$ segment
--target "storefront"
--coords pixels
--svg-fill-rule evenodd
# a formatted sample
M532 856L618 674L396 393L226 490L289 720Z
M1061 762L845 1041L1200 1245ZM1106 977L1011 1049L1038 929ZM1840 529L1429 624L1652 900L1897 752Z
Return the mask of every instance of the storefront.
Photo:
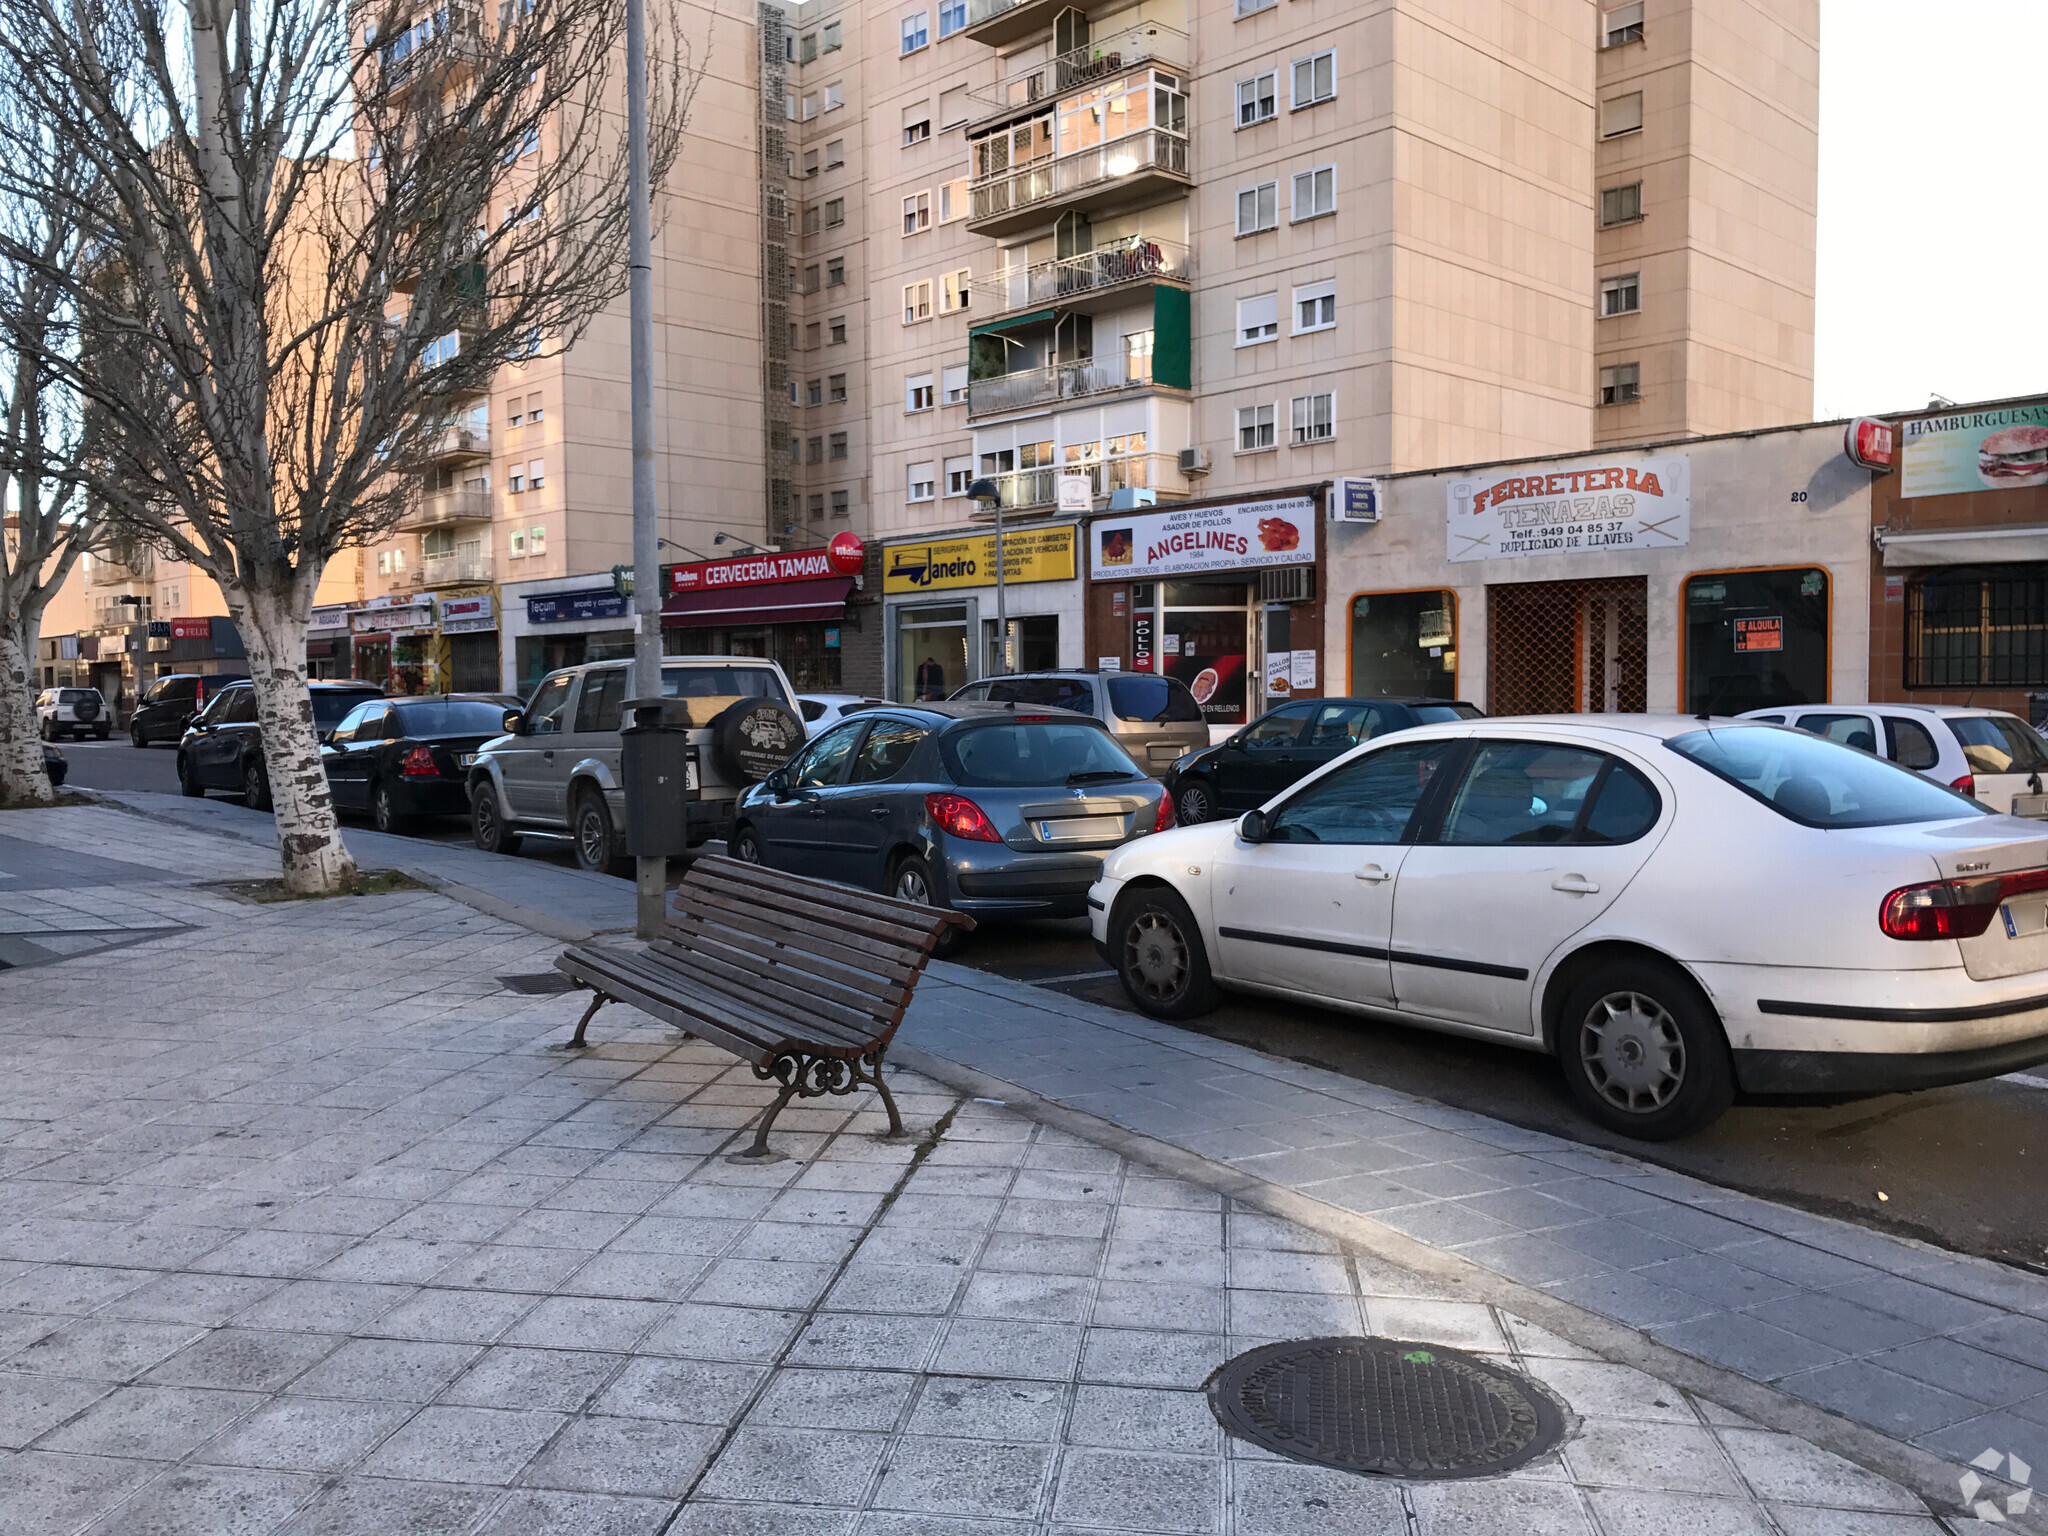
M772 553L674 566L666 569L662 618L665 653L760 656L776 660L799 692L838 692L843 688L848 634L848 600L861 576L867 552L860 538L842 531L825 548Z
M501 666L496 595L490 588L444 590L437 595L436 611L439 642L435 650L439 672L449 692L499 692Z
M1077 568L1078 525L1068 523L1005 529L1002 546L1005 632L999 633L995 580L997 547L994 531L975 530L883 546L882 576L885 613L884 690L892 700L944 699L968 682L998 669L1020 672L1089 665Z
M1186 682L1214 733L1227 733L1288 698L1320 695L1324 691L1319 526L1322 487L1312 484L1254 500L1180 504L1167 511L1105 513L1089 523L1088 655L1093 666L1166 674Z
M593 661L629 658L634 654L630 599L616 591L608 573L541 582L507 584L501 588L500 637L501 668L507 659L512 664L501 682L503 689L525 697L549 671ZM509 657L505 654L504 641L510 641Z
M393 695L443 691L433 652L435 632L435 594L428 592L369 599L364 607L349 612L352 675L359 680L374 682Z
M1865 444L1869 459L1881 469L1874 486L1870 655L1872 700L1965 704L2008 710L2041 723L2048 718L2048 397L1922 413L1878 425L1889 433Z
M1324 620L1333 694L1462 698L1494 714L1673 711L1730 714L1767 705L1866 697L1871 473L1846 459L1840 422L1386 478L1377 483L1377 521L1331 519L1328 564L1334 599Z
M345 604L313 609L309 617L306 641L307 676L311 679L345 679L353 676L352 667L349 612Z

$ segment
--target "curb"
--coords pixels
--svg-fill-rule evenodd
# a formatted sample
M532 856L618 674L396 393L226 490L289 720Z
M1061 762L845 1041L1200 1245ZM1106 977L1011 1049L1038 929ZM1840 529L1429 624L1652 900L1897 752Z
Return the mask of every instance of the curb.
M401 867L399 871L439 894L487 915L567 943L581 943L592 939L599 931L562 921L547 914L506 900L416 867ZM605 932L625 932L631 930L601 930Z

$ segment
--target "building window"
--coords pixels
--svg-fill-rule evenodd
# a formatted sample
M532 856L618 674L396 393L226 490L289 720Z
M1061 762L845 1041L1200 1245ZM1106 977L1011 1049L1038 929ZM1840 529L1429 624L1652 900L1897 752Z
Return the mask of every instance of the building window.
M942 184L939 190L939 221L942 225L965 217L969 206L968 191L970 179L962 177Z
M931 318L932 285L928 280L904 286L903 295L903 324L908 325Z
M1774 570L1696 573L1684 581L1684 698L1687 713L1733 714L1755 708L1822 702L1829 697L1830 586L1827 572L1816 567ZM1980 636L1975 578L1957 585L1970 595L1955 617L1966 621L1967 632L1955 631L1972 665L1945 675L1981 675L1974 670ZM2041 599L2045 587L2039 579L2015 584L2033 587L2031 677L2048 678L2038 665L2044 656ZM1908 685L1912 685L1917 640L1910 608L1907 633ZM2017 661L2028 643L2024 640L2009 653ZM2000 651L2008 635L1994 635L1991 644Z
M829 345L843 345L846 341L846 322L844 317L834 317L828 323Z
M1600 316L1606 318L1638 313L1641 307L1639 273L1626 273L1602 279L1600 286Z
M1643 124L1643 93L1638 91L1605 99L1601 106L1601 132L1603 138L1611 138L1642 130Z
M1124 366L1124 381L1132 384L1151 383L1153 378L1153 359L1156 332L1149 328L1140 332L1126 333L1123 338Z
M527 555L526 546L525 529L513 529L508 532L508 556L513 559L523 559ZM379 553L380 574L388 574L387 555Z
M788 120L793 121L797 120L798 114L798 99L794 92L785 94L785 115Z
M941 92L939 109L938 126L941 131L946 131L966 124L972 115L968 97L968 88L964 84Z
M1278 294L1264 294L1238 301L1236 345L1240 347L1254 345L1275 339L1278 333Z
M823 403L823 380L818 378L812 378L807 385L807 405L816 406Z
M1453 699L1457 697L1456 597L1448 589L1364 594L1354 598L1351 605L1350 674L1347 691L1356 698L1403 697Z
M1256 452L1276 447L1275 421L1276 407L1271 404L1239 407L1237 414L1239 452Z
M824 220L826 227L839 227L845 223L845 202L843 198L835 198L827 201L824 205Z
M905 412L910 413L929 411L934 407L934 387L932 374L921 374L907 378L905 389Z
M1292 398L1291 405L1292 441L1296 447L1329 440L1334 436L1334 393L1324 392Z
M546 553L546 526L532 526L527 531L528 554L538 558Z
M1610 48L1642 39L1644 35L1644 5L1641 0L1635 0L1635 3L1620 5L1606 12L1602 32L1603 46Z
M802 460L802 440L793 434L789 440L790 459L792 464L800 464Z
M1293 333L1300 334L1334 328L1336 323L1335 283L1331 281L1295 288L1293 295L1294 322Z
M801 216L801 232L805 235L815 235L820 229L820 210L816 204L803 206Z
M965 497L975 476L972 456L960 458L950 458L945 461L945 495L950 498Z
M1635 403L1640 399L1640 364L1632 362L1605 367L1600 370L1600 405L1611 406Z
M825 499L823 493L816 493L809 496L807 510L809 519L814 521L823 519Z
M806 121L812 120L817 116L819 106L817 93L807 93L802 97L801 112L801 120Z
M1602 189L1600 196L1600 223L1603 228L1639 221L1642 217L1642 183L1638 181L1614 187Z
M941 294L941 313L949 313L968 310L971 298L971 269L962 269L943 275Z
M806 179L817 176L819 170L818 151L813 149L806 152L803 158L803 174Z
M926 47L929 41L928 12L920 11L903 18L901 24L901 53L905 55Z
M844 489L831 491L831 515L835 518L846 518L849 514L849 492Z
M523 493L526 487L524 470L515 464L508 471L507 486L509 494L516 495Z
M818 38L816 33L809 33L800 38L798 62L807 63L814 61L818 55Z
M931 138L931 122L929 116L924 116L904 124L902 142L906 147L927 141Z
M801 283L801 291L806 294L814 293L818 290L819 282L819 268L817 264L809 264L804 268Z
M1241 190L1237 195L1236 234L1240 236L1277 228L1277 182L1265 182L1254 187Z
M819 322L809 322L804 329L804 346L806 350L815 350L821 345L821 328Z
M824 88L823 97L824 111L829 112L841 108L844 103L844 82L829 82Z
M903 235L909 236L929 229L931 222L931 196L929 192L919 192L903 199Z
M827 141L825 148L825 169L842 168L845 162L843 138Z
M823 441L820 437L814 436L808 439L807 446L808 462L815 464L822 462Z
M1277 71L1268 71L1254 77L1237 82L1238 128L1242 129L1270 120L1277 115Z
M932 501L935 496L936 467L929 462L910 465L908 472L907 500L914 503Z
M1234 16L1239 19L1250 16L1271 8L1277 4L1277 0L1234 0Z
M848 457L848 434L842 431L829 434L829 458L833 461L845 461Z
M1328 50L1293 62L1292 67L1291 106L1296 111L1334 98L1335 50Z
M848 399L847 374L842 373L831 375L828 380L826 396L828 401L834 403L842 403Z
M966 24L967 7L966 0L940 0L938 11L939 34L942 39L962 30Z
M1292 220L1298 222L1330 214L1335 211L1335 166L1325 166L1295 174L1292 185Z
M843 286L846 281L844 258L834 258L827 263L825 285L829 287Z
M838 51L843 45L842 34L842 22L835 21L826 24L822 30L822 52Z
M943 401L948 406L965 404L968 396L969 370L966 364L946 366L942 371L941 382Z

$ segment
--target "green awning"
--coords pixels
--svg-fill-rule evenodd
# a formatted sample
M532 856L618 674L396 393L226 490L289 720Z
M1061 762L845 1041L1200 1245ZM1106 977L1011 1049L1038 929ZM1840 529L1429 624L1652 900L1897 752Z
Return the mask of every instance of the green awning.
M1048 308L972 327L969 333L970 340L980 336L1053 321L1056 315L1056 310Z

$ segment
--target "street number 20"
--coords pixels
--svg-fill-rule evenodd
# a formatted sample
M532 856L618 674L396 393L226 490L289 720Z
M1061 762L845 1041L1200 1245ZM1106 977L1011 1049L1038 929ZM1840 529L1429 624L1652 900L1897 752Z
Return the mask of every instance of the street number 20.
M1790 493L1790 501L1794 504L1805 504L1808 500L1808 492L1801 490Z

